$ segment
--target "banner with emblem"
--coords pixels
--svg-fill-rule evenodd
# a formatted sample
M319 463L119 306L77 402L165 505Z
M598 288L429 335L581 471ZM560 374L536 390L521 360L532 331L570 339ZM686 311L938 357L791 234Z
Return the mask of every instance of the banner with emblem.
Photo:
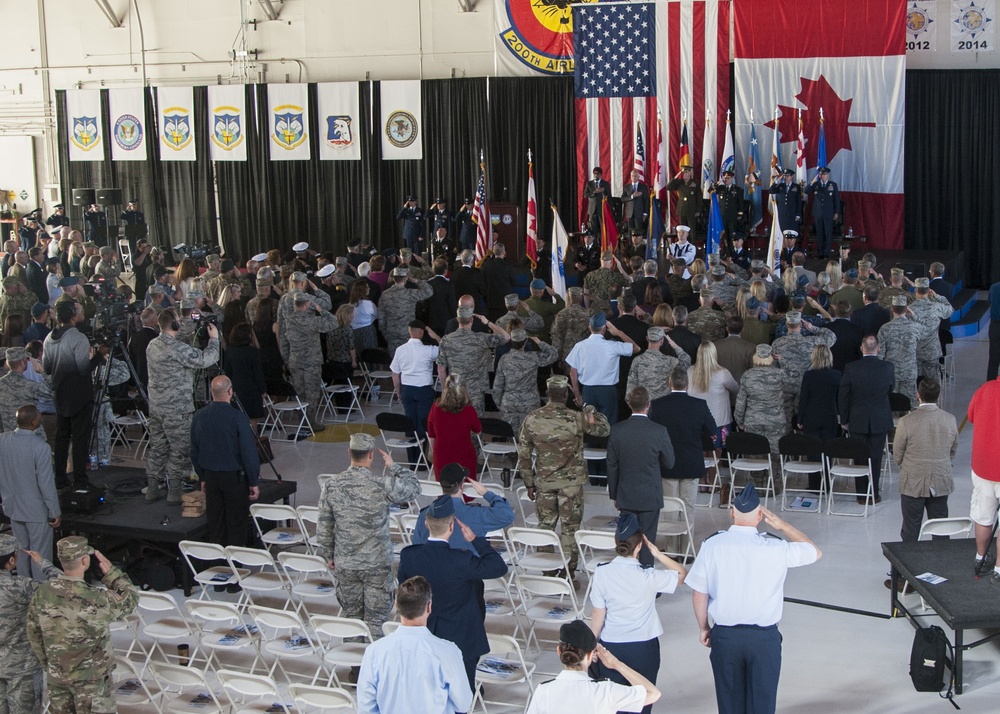
M245 85L219 85L208 87L208 126L212 161L247 161L246 135Z
M146 140L147 128L145 122L145 90L141 88L109 89L109 121L112 143L112 159L116 161L143 161L147 159Z
M574 71L573 14L571 3L540 0L494 0L495 51L499 73L503 76L573 75ZM580 0L580 2L593 3L598 0Z
M387 160L422 160L422 141L421 84L419 80L406 80L402 81L380 81L382 159Z
M68 136L70 161L103 161L104 157L101 98L100 89L88 89L86 90L66 90L66 119Z
M156 87L157 107L157 126L160 142L160 157L162 161L196 161L194 108L193 91L192 87Z
M272 161L297 160L309 160L311 156L309 137L310 131L308 116L308 90L306 84L267 84L268 102L268 129L270 157Z
M320 160L361 160L361 148L358 134L360 115L359 86L358 82L317 83Z
M952 0L951 51L956 53L977 52L995 52L995 34L996 0Z
M907 52L917 53L924 52L934 52L938 50L936 33L937 27L936 17L937 7L937 0L910 0L907 4L906 24L907 42Z

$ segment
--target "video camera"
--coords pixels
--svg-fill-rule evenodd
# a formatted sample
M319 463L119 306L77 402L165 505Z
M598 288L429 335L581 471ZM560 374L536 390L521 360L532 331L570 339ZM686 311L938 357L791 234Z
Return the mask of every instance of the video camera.
M219 246L210 244L204 244L188 246L183 243L175 246L171 249L176 253L193 260L198 260L206 258L211 253L220 253Z

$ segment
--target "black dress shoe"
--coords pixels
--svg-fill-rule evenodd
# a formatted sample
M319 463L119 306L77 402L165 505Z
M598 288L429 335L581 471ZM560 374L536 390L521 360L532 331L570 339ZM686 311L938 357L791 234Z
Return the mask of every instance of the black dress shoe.
M216 592L223 592L227 591L227 585L223 584L219 585L219 584L213 586L213 590Z
M242 591L241 587L238 583L228 584L230 585L225 586L228 593L238 593Z

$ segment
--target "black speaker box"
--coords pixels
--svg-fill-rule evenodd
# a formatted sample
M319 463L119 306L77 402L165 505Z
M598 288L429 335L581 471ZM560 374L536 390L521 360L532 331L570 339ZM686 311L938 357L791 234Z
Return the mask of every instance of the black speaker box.
M81 207L85 207L97 202L95 199L95 189L91 188L86 188L82 189L72 189L72 202L74 206Z

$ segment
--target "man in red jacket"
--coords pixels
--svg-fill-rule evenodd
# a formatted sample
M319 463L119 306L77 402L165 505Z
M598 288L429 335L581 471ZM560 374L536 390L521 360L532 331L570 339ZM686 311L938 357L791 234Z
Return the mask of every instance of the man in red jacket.
M977 547L977 567L984 558L989 561L982 564L981 572L995 562L995 556L987 556L991 531L1000 507L1000 465L995 457L995 445L1000 437L1000 380L996 379L986 383L976 391L970 402L967 414L969 423L974 425L972 448L972 472L973 490L969 517L974 521ZM1000 588L1000 568L994 568L989 581Z

